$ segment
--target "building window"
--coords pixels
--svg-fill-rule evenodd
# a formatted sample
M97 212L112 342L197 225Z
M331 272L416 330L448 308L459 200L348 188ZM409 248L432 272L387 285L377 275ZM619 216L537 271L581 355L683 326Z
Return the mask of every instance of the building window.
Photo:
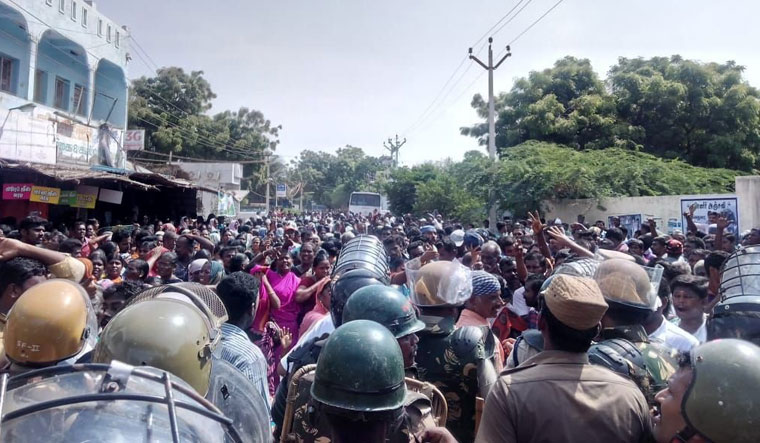
M34 101L44 104L46 102L47 84L47 73L39 69L35 71L34 97Z
M120 44L120 33L117 29L115 32L115 47L118 48L119 48Z
M99 37L103 35L103 23L102 19L98 19L97 33Z
M83 86L76 83L74 87L73 104L73 109L76 114L84 116L85 114L85 103L86 97L85 90Z
M78 10L76 1L72 1L71 4L71 17L72 21L76 21L77 20L77 16Z
M59 0L59 8L58 8L60 13L63 14L65 13L65 0Z
M56 77L55 82L55 92L54 107L65 110L68 110L68 104L67 102L69 94L69 81L64 79L60 77Z
M112 38L112 31L110 23L107 27L106 38L107 42L111 42Z
M0 57L0 90L11 93L13 93L12 82L13 74L14 60L9 58L4 57Z
M86 28L88 25L88 11L83 6L82 8L82 21L81 19L82 26Z

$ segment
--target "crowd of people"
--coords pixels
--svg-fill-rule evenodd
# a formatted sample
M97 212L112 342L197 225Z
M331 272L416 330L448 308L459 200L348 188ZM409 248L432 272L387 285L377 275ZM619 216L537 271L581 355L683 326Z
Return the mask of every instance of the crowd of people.
M646 441L733 442L758 441L754 427L760 412L760 229L734 234L727 219L711 211L707 225L693 223L693 209L686 213L686 232L663 233L652 219L632 233L613 216L611 224L545 220L537 211L524 218L505 217L496 224L465 225L433 213L423 217L328 212L292 214L275 211L246 219L211 216L104 226L96 219L59 222L33 216L0 224L0 367L10 378L2 426L3 442L24 434L17 415L7 415L13 405L23 406L21 387L40 381L24 375L50 367L95 368L91 363L153 367L179 379L177 388L207 409L224 436L238 441L418 441L447 442ZM169 419L173 441L182 436L200 441L225 441L197 421ZM64 441L73 441L65 419L30 423L47 426Z

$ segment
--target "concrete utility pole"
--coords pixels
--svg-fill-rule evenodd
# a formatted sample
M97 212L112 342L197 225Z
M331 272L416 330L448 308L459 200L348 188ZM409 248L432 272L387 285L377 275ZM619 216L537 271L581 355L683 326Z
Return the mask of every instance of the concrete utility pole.
M267 154L265 158L266 160L266 207L267 213L270 209L270 156Z
M400 149L406 142L406 137L403 141L399 142L398 134L396 134L395 139L395 144L393 140L390 136L387 142L383 142L384 147L390 152L391 159L393 163L394 168L398 166L398 157Z
M506 47L507 53L494 66L493 61L493 55L492 46L493 38L489 36L488 57L488 65L479 60L473 53L473 49L469 47L469 58L488 71L488 125L489 129L488 140L488 148L489 156L492 161L496 161L495 128L495 106L493 82L493 73L507 58L511 56L510 47ZM496 233L496 208L494 191L490 190L489 231Z

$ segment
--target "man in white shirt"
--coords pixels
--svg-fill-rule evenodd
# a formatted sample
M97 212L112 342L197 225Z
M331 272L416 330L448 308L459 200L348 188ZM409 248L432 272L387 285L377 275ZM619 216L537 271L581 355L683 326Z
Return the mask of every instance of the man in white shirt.
M673 304L676 312L677 318L674 323L685 331L691 334L702 343L707 340L706 333L706 318L705 309L708 303L708 279L692 275L679 275L671 281L670 286L673 296Z

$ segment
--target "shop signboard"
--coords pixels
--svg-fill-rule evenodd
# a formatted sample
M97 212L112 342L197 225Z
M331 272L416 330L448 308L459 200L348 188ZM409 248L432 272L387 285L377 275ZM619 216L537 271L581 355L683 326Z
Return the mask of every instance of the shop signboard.
M144 149L145 129L134 129L125 131L125 138L123 146L125 151L139 151Z
M77 194L77 190L66 190L61 192L59 200L59 205L63 205L72 206L76 204Z
M29 200L33 185L33 184L7 183L3 185L3 189L2 196L3 200Z
M99 195L99 200L104 202L116 204L121 204L123 195L123 192L109 189L101 188Z
M98 195L98 187L82 185L77 187L76 196L76 201L70 206L79 208L94 209Z
M29 200L33 202L39 202L51 204L58 204L59 202L61 190L59 188L55 188L38 186L33 186L31 192Z

